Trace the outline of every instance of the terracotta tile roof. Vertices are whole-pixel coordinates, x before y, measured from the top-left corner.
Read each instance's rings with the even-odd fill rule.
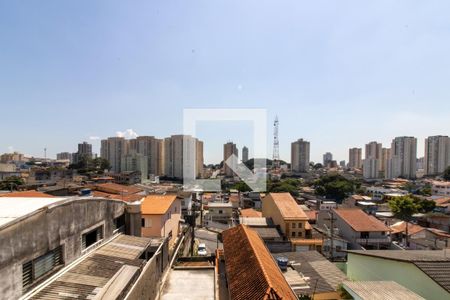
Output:
[[[298,219],[307,220],[308,218],[304,211],[301,209],[292,196],[288,193],[270,193],[265,199],[267,202],[267,198],[271,198],[275,203],[284,219]]]
[[[34,198],[54,198],[54,196],[41,192],[34,190],[29,190],[27,191],[20,191],[9,193],[1,194],[0,197],[15,197]]]
[[[95,184],[94,187],[96,190],[108,193],[118,194],[122,194],[123,193],[125,195],[138,193],[144,191],[140,188],[135,186],[130,186],[113,183],[103,183],[101,184]]]
[[[391,233],[394,234],[402,232],[405,232],[406,234],[406,222],[402,221],[400,221],[390,226],[391,230]],[[425,229],[425,228],[419,225],[408,223],[408,235],[416,234],[417,233]]]
[[[389,227],[387,227],[384,223],[372,216],[370,216],[360,209],[350,208],[347,209],[341,208],[339,209],[333,209],[334,213],[342,219],[357,232],[373,232],[390,231]]]
[[[164,214],[168,211],[171,206],[177,199],[177,195],[176,194],[173,194],[169,195],[152,195],[146,196],[142,203],[141,207],[141,211],[142,215],[159,215]]]
[[[290,242],[291,241],[293,245],[323,245],[323,240],[321,239],[313,239],[295,238],[290,238]]]
[[[304,212],[307,216],[309,221],[313,221],[317,220],[317,216],[318,212],[315,210],[310,210],[308,211],[304,211]]]
[[[441,197],[443,198],[439,198],[434,200],[436,204],[436,206],[446,206],[450,201],[450,197]]]
[[[244,225],[240,225],[223,232],[223,239],[225,262],[230,299],[234,300],[261,299],[297,299],[280,270],[276,262],[257,233]]]
[[[229,196],[229,202],[238,202],[240,201],[239,196],[240,195],[234,194],[233,194]]]
[[[242,217],[262,217],[262,213],[252,208],[247,208],[249,209],[244,209],[240,210],[240,213]]]
[[[92,194],[95,197],[101,197],[118,200],[122,200],[128,202],[132,202],[141,200],[146,196],[138,194],[123,195],[107,193],[99,191],[93,191]]]

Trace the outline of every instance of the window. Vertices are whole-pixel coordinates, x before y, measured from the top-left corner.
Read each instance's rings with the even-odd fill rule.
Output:
[[[291,235],[293,237],[295,237],[296,236],[296,232],[292,232]]]
[[[82,235],[82,248],[83,250],[89,247],[103,239],[103,225],[102,225]]]
[[[340,248],[342,247],[337,245],[336,247],[336,251],[341,251],[342,248]]]
[[[292,223],[291,226],[292,228],[296,228],[296,223]]]
[[[125,214],[122,214],[122,215],[114,219],[114,229],[115,231],[124,232],[125,224]]]
[[[360,234],[360,238],[363,239],[368,239],[369,237],[369,232],[361,232]]]
[[[302,237],[302,232],[298,232],[298,237]]]
[[[63,264],[62,246],[60,246],[35,259],[27,262],[22,265],[22,282],[23,290],[25,291],[37,280],[43,277],[54,269],[58,266]]]
[[[141,227],[145,227],[145,218],[142,218],[141,221]]]
[[[302,228],[302,223],[298,223],[298,228]]]
[[[219,210],[219,214],[222,214],[224,212],[221,210]]]

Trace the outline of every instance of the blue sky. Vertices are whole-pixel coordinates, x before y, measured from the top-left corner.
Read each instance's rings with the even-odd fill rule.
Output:
[[[375,140],[387,145],[395,136],[412,135],[419,139],[418,148],[419,155],[423,154],[423,139],[428,135],[450,134],[450,32],[450,1],[211,1],[167,1],[0,1],[0,96],[2,129],[0,133],[0,153],[12,149],[38,156],[43,156],[43,148],[47,146],[49,157],[61,151],[74,151],[78,142],[94,137],[114,136],[117,131],[132,129],[138,134],[162,137],[182,132],[182,113],[184,108],[265,108],[271,121],[277,114],[280,120],[280,151],[282,159],[290,160],[290,142],[303,137],[311,142],[311,159],[318,162],[326,151],[332,152],[337,160],[348,159],[348,149]],[[247,126],[227,131],[222,124],[212,124],[198,134],[205,141],[205,162],[218,161],[222,158],[222,143],[232,139],[240,145],[249,144]],[[224,132],[222,141],[216,132]],[[91,140],[98,148],[99,140]]]

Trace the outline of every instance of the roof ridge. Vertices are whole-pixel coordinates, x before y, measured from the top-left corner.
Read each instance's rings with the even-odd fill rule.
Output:
[[[257,251],[256,250],[252,242],[250,241],[249,230],[252,230],[246,225],[242,225],[243,228],[248,240],[251,247],[260,266],[263,272],[263,274],[267,281],[269,286],[268,285],[268,289],[272,288],[273,289],[276,291],[276,289],[274,289],[274,286],[270,279],[262,261],[261,257],[259,256],[259,252]],[[267,248],[267,246],[263,243],[261,244],[265,245],[263,246]],[[258,233],[256,232],[255,232],[258,237],[259,237]],[[271,256],[273,260],[274,260],[272,256]]]

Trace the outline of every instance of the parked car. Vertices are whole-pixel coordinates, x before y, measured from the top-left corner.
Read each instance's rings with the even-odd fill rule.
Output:
[[[198,249],[197,254],[200,256],[205,256],[209,253],[207,253],[206,245],[204,243],[200,243],[198,246]]]

